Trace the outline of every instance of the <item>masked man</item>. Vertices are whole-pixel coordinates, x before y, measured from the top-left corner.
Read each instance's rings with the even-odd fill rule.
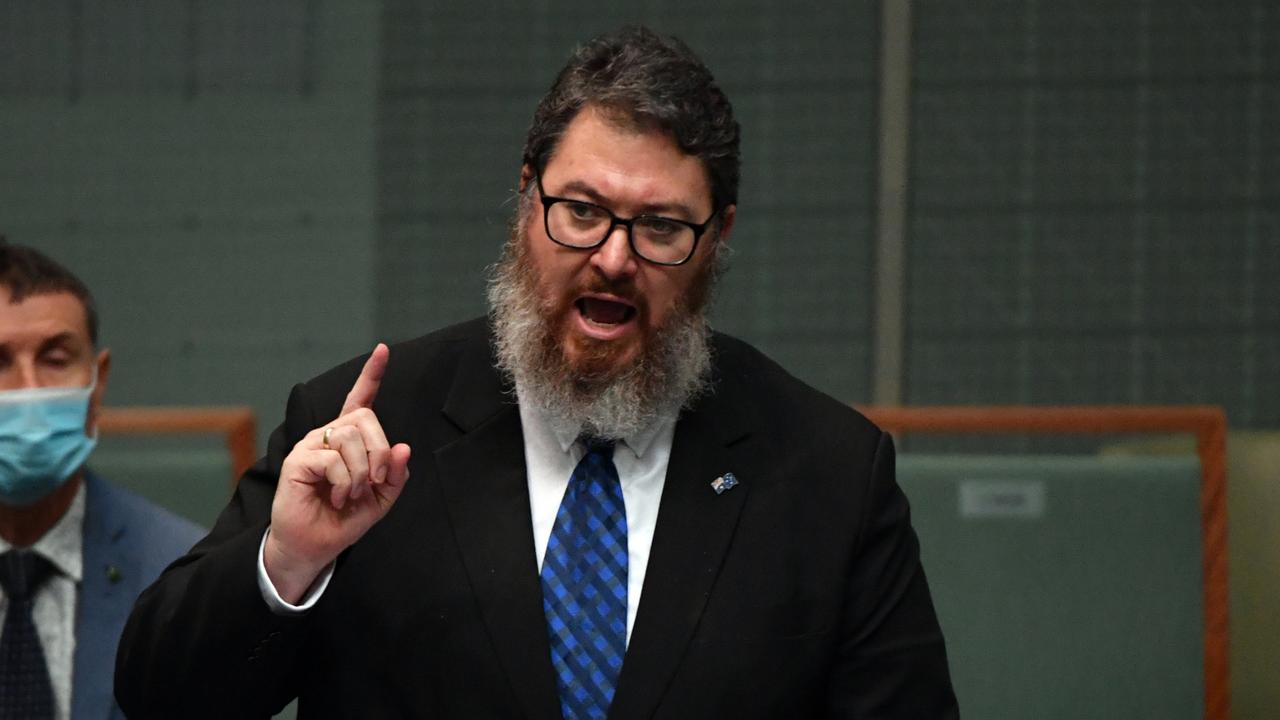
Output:
[[[94,718],[123,717],[113,699],[111,677],[118,638],[134,598],[170,562],[200,538],[199,528],[97,478],[83,467],[97,441],[96,421],[110,371],[110,351],[97,349],[97,322],[92,298],[82,282],[65,269],[35,250],[0,241],[0,612],[3,616],[3,634],[0,638],[0,718]]]
[[[579,49],[535,111],[519,173],[520,198],[509,243],[490,287],[491,317],[452,327],[349,363],[294,389],[283,425],[208,537],[141,596],[121,644],[116,693],[131,717],[261,717],[299,695],[299,717],[566,718],[951,718],[956,714],[946,657],[887,436],[850,408],[804,385],[748,345],[708,330],[704,313],[737,213],[739,133],[730,105],[704,65],[680,42],[635,27],[595,39]]]

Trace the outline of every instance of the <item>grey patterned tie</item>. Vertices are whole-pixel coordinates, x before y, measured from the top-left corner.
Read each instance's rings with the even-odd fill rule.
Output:
[[[52,564],[37,553],[27,550],[11,550],[0,556],[0,585],[9,601],[0,642],[0,718],[21,718],[25,720],[41,720],[54,718],[54,699],[47,663],[32,617],[34,596],[39,587],[54,571]]]

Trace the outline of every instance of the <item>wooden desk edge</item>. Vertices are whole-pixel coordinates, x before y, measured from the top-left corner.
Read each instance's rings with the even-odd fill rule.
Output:
[[[245,406],[135,406],[131,407],[104,407],[98,421],[100,431],[109,434],[219,434],[224,437],[232,462],[233,483],[256,461],[256,418],[252,408]]]

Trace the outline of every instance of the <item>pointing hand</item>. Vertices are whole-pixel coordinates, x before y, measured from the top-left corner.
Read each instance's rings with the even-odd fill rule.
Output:
[[[363,535],[386,514],[399,495],[407,479],[410,447],[402,442],[391,447],[372,408],[388,362],[389,348],[381,343],[373,351],[348,394],[337,419],[304,435],[284,460],[272,507],[271,526],[264,550],[264,562],[269,578],[284,601],[296,603],[328,564]]]

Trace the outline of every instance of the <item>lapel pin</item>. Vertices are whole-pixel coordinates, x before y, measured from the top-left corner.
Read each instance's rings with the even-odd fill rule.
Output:
[[[106,569],[107,580],[112,584],[115,584],[121,581],[122,577],[121,571],[115,565],[109,565]]]
[[[723,494],[724,492],[733,488],[740,483],[733,474],[727,472],[711,482],[711,486],[717,495]]]

